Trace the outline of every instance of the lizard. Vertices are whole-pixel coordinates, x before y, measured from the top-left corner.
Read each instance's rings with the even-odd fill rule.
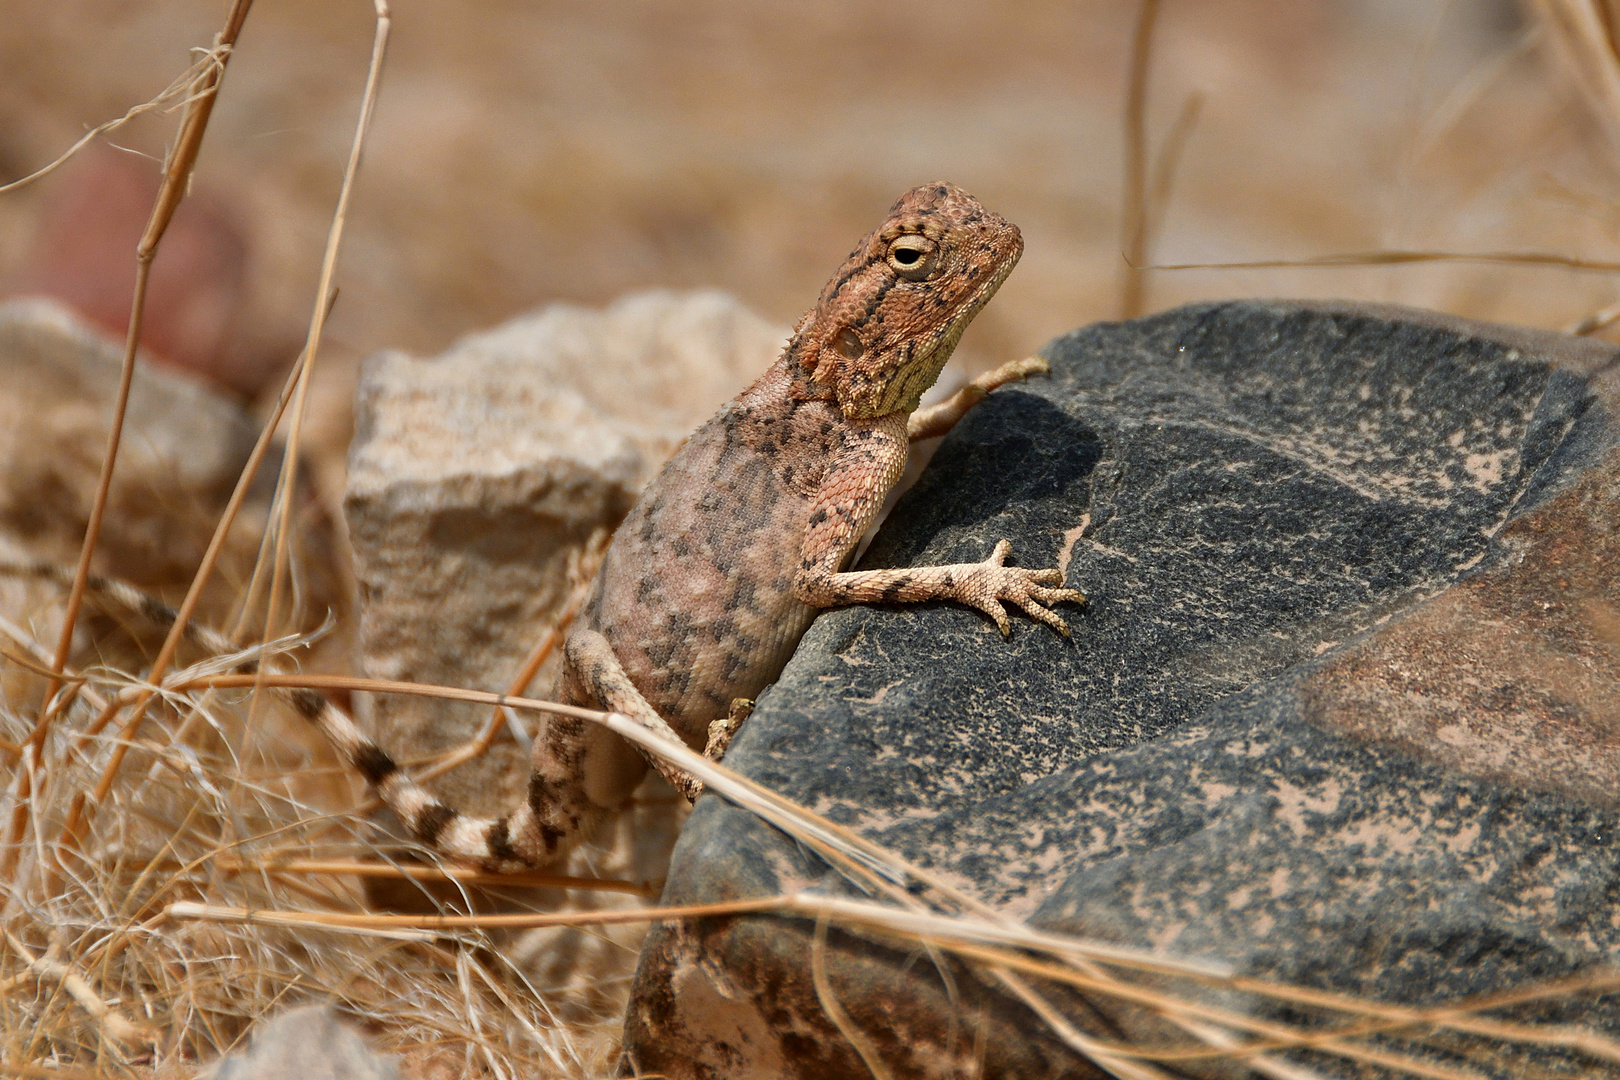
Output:
[[[1008,603],[1067,637],[1069,627],[1048,605],[1086,600],[1062,584],[1062,571],[1006,566],[1011,546],[1004,538],[981,563],[851,571],[846,565],[905,467],[911,442],[946,433],[972,405],[998,386],[1047,370],[1038,357],[1004,364],[935,406],[918,408],[970,323],[1010,274],[1024,247],[1018,228],[955,185],[938,181],[904,192],[881,224],[860,241],[796,327],[777,362],[682,444],[645,489],[610,543],[579,619],[566,637],[558,701],[618,713],[719,760],[759,692],[776,679],[819,609],[855,604],[950,600],[978,608],[1009,635]],[[691,800],[702,790],[695,778],[581,718],[547,714],[534,740],[527,798],[501,818],[463,815],[419,786],[345,714],[313,690],[291,690],[285,695],[296,711],[318,726],[417,840],[442,855],[495,871],[553,866],[629,796],[650,764]],[[134,597],[126,600],[153,621],[166,621],[163,605]],[[217,651],[235,651],[223,638],[198,627],[191,636]]]

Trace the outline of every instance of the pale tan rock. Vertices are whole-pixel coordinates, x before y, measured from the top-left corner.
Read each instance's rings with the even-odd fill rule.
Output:
[[[600,312],[559,304],[463,341],[429,361],[389,352],[368,359],[361,378],[345,505],[360,591],[362,667],[371,676],[503,691],[569,590],[568,559],[596,530],[615,527],[647,479],[680,440],[775,359],[786,336],[724,294],[654,292],[630,295]],[[439,754],[475,736],[489,711],[422,698],[377,698],[373,718],[380,742],[404,761]],[[488,755],[432,782],[439,795],[470,813],[493,814],[510,807],[526,788],[527,752],[506,737]],[[543,672],[532,688],[548,692],[551,680]]]
[[[201,1074],[199,1080],[398,1080],[399,1071],[392,1058],[376,1054],[353,1027],[341,1021],[331,1005],[311,1005],[293,1009],[260,1024],[254,1031],[248,1046],[220,1060]]]
[[[0,527],[14,547],[37,559],[70,565],[77,559],[98,478],[122,364],[122,347],[50,301],[14,300],[0,304]],[[121,448],[98,545],[98,569],[148,586],[187,580],[197,564],[255,438],[255,428],[240,406],[200,379],[140,361],[133,381]]]

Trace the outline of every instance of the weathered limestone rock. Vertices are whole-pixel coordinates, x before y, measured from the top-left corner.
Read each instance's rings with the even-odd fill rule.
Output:
[[[1409,1003],[1446,1001],[1609,963],[1620,943],[1614,903],[1620,880],[1620,590],[1612,568],[1620,523],[1620,351],[1606,344],[1383,307],[1250,302],[1193,306],[1132,323],[1095,325],[1048,345],[1054,375],[996,393],[952,434],[864,556],[865,566],[919,565],[981,558],[1004,536],[1023,565],[1058,565],[1093,601],[1068,642],[1025,619],[1005,643],[983,617],[954,605],[849,608],[821,615],[726,757],[730,767],[895,849],[1030,924],[1225,962],[1241,972]],[[664,924],[648,937],[627,1022],[627,1067],[683,1077],[866,1077],[870,1072],[823,1011],[810,976],[811,925],[765,916]],[[981,1077],[1096,1076],[1022,1006],[964,969],[834,932],[827,945],[829,981],[841,1004],[897,1077],[953,1075],[982,1055]],[[845,884],[791,841],[711,795],[699,801],[677,846],[663,903],[686,904]],[[1568,1066],[1551,1047],[1531,1052],[1475,1039],[1441,1051],[1390,1039],[1430,1061],[1505,1076]],[[1097,998],[1074,1022],[1128,1041],[1166,1038],[1151,1018]],[[1590,995],[1520,1016],[1618,1032],[1620,1006]],[[1288,1058],[1324,1077],[1352,1074],[1342,1058]],[[1258,999],[1242,1007],[1274,1018],[1276,1007]]]
[[[505,691],[553,611],[567,599],[569,557],[595,530],[614,528],[648,478],[684,436],[773,361],[786,336],[723,294],[651,292],[630,296],[599,312],[558,305],[464,340],[439,358],[424,361],[389,352],[367,360],[359,391],[346,509],[361,594],[361,655],[368,675]],[[487,710],[421,699],[387,698],[375,702],[376,731],[387,748],[408,760],[440,752],[472,738],[487,718]],[[507,739],[485,757],[433,782],[439,794],[472,813],[496,813],[522,794],[528,773],[526,751]],[[534,686],[550,688],[544,672]]]
[[[16,300],[0,304],[0,527],[15,555],[72,565],[77,559],[97,482],[120,375],[123,348],[47,300]],[[189,581],[256,437],[256,430],[239,405],[192,376],[142,362],[138,365],[130,396],[123,440],[98,547],[98,569],[148,586]]]
[[[376,1054],[357,1031],[343,1022],[329,1005],[313,1005],[292,1009],[257,1026],[247,1048],[228,1055],[202,1073],[203,1080],[398,1080],[399,1072],[392,1058]]]

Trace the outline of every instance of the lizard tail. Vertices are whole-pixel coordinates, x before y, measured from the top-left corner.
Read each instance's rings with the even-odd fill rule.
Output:
[[[293,711],[317,728],[396,816],[414,839],[444,856],[496,872],[547,867],[563,857],[587,828],[589,823],[563,818],[558,801],[549,797],[548,786],[538,775],[531,780],[529,799],[500,818],[484,818],[465,814],[438,799],[410,778],[383,748],[364,734],[348,714],[312,688],[265,687],[265,691],[280,696]],[[93,574],[88,580],[85,594],[100,604],[143,619],[159,629],[168,630],[178,621],[178,611],[127,582]],[[0,564],[0,576],[47,581],[67,589],[72,586],[72,575],[54,565],[36,564]],[[214,655],[241,651],[237,645],[219,631],[191,620],[184,627],[185,640]],[[255,662],[249,659],[240,668],[249,671]]]

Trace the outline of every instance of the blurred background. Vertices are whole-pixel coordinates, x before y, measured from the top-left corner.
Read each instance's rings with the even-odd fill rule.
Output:
[[[784,326],[808,307],[828,274],[903,188],[938,177],[957,181],[1023,228],[1024,262],[963,341],[960,365],[967,373],[1029,352],[1054,335],[1088,322],[1214,296],[1341,296],[1405,302],[1487,319],[1562,328],[1620,297],[1620,278],[1561,269],[1471,264],[1151,272],[1137,302],[1125,297],[1126,103],[1139,0],[895,0],[864,2],[394,0],[394,38],[337,280],[341,287],[319,373],[313,449],[337,463],[347,443],[349,394],[358,359],[383,346],[432,355],[460,336],[552,300],[598,305],[639,286],[720,286]],[[1502,0],[1164,0],[1154,27],[1143,86],[1147,256],[1160,263],[1284,260],[1381,248],[1548,251],[1600,259],[1620,257],[1620,160],[1532,4]],[[370,51],[374,8],[361,0],[261,0],[248,20],[206,139],[191,198],[159,258],[148,341],[154,350],[250,398],[278,380],[301,343]],[[0,0],[0,183],[41,167],[87,129],[158,93],[217,32],[225,0]],[[121,332],[138,237],[176,116],[146,115],[46,179],[0,197],[0,293],[54,293]]]

